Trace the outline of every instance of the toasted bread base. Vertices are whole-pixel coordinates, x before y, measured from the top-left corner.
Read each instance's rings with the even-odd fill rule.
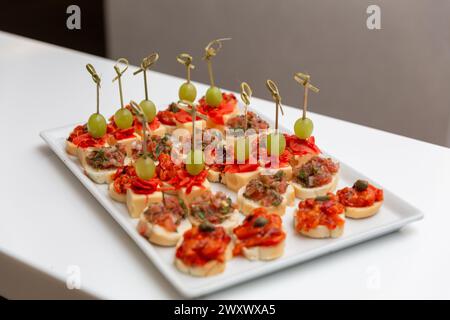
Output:
[[[240,224],[241,220],[239,211],[235,210],[229,217],[229,218],[219,224],[216,224],[216,226],[220,226],[224,228],[227,233],[231,234],[233,229]],[[192,225],[197,226],[201,224],[201,221],[200,221],[191,215],[188,215],[189,219],[192,224]]]
[[[258,168],[257,170],[250,172],[245,172],[233,173],[225,172],[222,178],[223,183],[231,190],[235,192],[238,192],[243,186],[247,185],[249,181],[255,178],[260,174],[262,168]]]
[[[286,208],[288,206],[292,206],[295,200],[294,191],[293,187],[290,184],[287,188],[286,192],[283,196],[283,199],[280,205],[277,206],[265,207],[269,213],[273,213],[277,214],[281,216],[285,214]],[[256,209],[262,207],[259,203],[252,200],[244,197],[245,186],[238,191],[237,198],[237,204],[240,211],[246,216],[252,213]]]
[[[110,196],[113,200],[118,201],[116,202],[126,203],[126,193],[124,194],[117,193],[114,187],[114,183],[112,182],[111,182],[108,187],[108,192]]]
[[[172,133],[176,128],[177,130],[177,126],[175,125],[166,125],[161,123],[161,126],[164,126],[165,128],[166,133],[171,134],[172,134]]]
[[[344,226],[340,227],[336,227],[335,229],[330,229],[324,225],[320,225],[314,228],[307,230],[301,230],[299,233],[303,235],[308,237],[317,239],[332,238],[337,238],[341,236],[342,236],[344,229],[345,223]],[[294,218],[294,230],[297,223],[297,219],[295,215]],[[345,222],[345,214],[343,213],[339,215]]]
[[[270,174],[274,174],[279,171],[282,171],[284,174],[287,180],[291,180],[292,178],[292,173],[293,171],[292,166],[288,165],[288,166],[277,168],[264,168],[261,170],[261,174],[265,174],[266,173]]]
[[[207,190],[210,190],[211,186],[208,180],[203,181],[203,188],[196,186],[194,186],[189,194],[186,194],[186,188],[181,188],[178,192],[178,197],[184,201],[186,205],[189,205],[195,198],[199,196]]]
[[[320,187],[312,188],[306,188],[297,183],[293,182],[292,181],[292,185],[295,191],[295,196],[300,199],[304,199],[313,198],[326,195],[329,192],[334,192],[337,186],[339,179],[339,172],[337,172],[333,177],[331,182],[327,184]]]
[[[225,271],[226,265],[226,261],[232,258],[232,249],[233,247],[231,241],[226,250],[225,257],[225,262],[220,262],[216,260],[209,261],[205,265],[201,266],[189,266],[185,264],[181,259],[175,258],[174,265],[182,272],[193,276],[200,277],[204,277],[216,275],[221,273]],[[181,238],[179,244],[180,246],[184,238]]]
[[[220,172],[209,169],[208,172],[207,178],[209,182],[216,183],[224,183],[224,181],[221,176],[223,174]]]
[[[243,254],[247,259],[252,260],[264,260],[264,261],[276,259],[280,257],[284,254],[285,243],[284,239],[283,241],[276,245],[272,246],[257,246],[248,248],[244,247],[242,250]]]
[[[296,167],[301,166],[310,160],[315,156],[318,156],[315,154],[307,154],[305,155],[295,155],[290,159],[290,163],[292,167]]]
[[[142,194],[138,194],[134,193],[131,189],[127,189],[126,202],[129,214],[131,218],[139,218],[142,213],[147,208],[149,204],[154,203],[162,202],[163,198],[162,192],[158,191],[148,195]]]
[[[78,147],[70,141],[66,140],[66,152],[71,155],[73,156],[77,156],[77,151]]]
[[[143,230],[143,236],[147,238],[151,243],[162,246],[175,246],[178,242],[184,233],[186,231],[191,228],[191,222],[187,219],[183,219],[175,232],[170,232],[158,225],[150,223],[141,215],[140,221],[137,226],[137,230],[139,231]]]
[[[372,206],[366,207],[346,207],[345,216],[349,218],[356,219],[361,219],[370,217],[374,215],[378,212],[380,208],[383,203],[383,201],[377,201],[379,202],[375,202]]]
[[[177,121],[176,120],[177,125],[176,128],[180,129],[184,129],[188,131],[191,135],[192,133],[192,122],[181,123]],[[204,120],[196,120],[195,122],[195,126],[198,130],[202,130],[203,131],[206,127],[206,121]]]
[[[103,170],[97,170],[87,165],[84,169],[85,174],[94,182],[98,184],[108,184],[112,182],[113,180],[112,178],[115,173],[117,169],[118,168]]]

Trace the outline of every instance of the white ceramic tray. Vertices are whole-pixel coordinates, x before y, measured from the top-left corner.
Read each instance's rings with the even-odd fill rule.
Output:
[[[205,278],[198,278],[186,275],[178,271],[173,264],[175,248],[163,248],[149,243],[146,239],[139,235],[136,229],[137,220],[131,219],[124,204],[113,201],[109,196],[107,190],[107,185],[98,185],[92,182],[83,172],[82,168],[77,159],[67,154],[65,150],[65,140],[75,125],[65,127],[43,131],[41,136],[55,153],[90,192],[102,205],[135,242],[170,283],[185,297],[197,297],[297,264],[356,244],[397,230],[411,222],[421,219],[423,215],[420,211],[384,188],[385,201],[379,213],[371,218],[360,220],[347,219],[343,236],[336,239],[311,239],[295,234],[293,227],[293,213],[298,204],[297,199],[295,206],[288,208],[283,218],[283,224],[287,234],[285,253],[281,258],[268,262],[252,261],[239,257],[235,258],[228,262],[225,272],[219,275]],[[340,161],[341,168],[339,188],[351,185],[358,179],[366,179],[378,186],[383,187]],[[233,200],[237,199],[235,194],[219,184],[212,184],[212,189],[216,191],[220,190],[229,194]]]

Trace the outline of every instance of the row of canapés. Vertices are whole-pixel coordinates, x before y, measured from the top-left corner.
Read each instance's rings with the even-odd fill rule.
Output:
[[[124,105],[122,100],[121,77],[124,71],[115,66],[120,92],[122,107],[106,122],[100,114],[97,98],[97,112],[91,116],[87,124],[76,127],[66,141],[67,152],[78,157],[85,172],[94,182],[108,184],[109,194],[114,200],[125,203],[132,218],[139,219],[138,231],[152,243],[165,246],[177,246],[175,264],[181,271],[198,276],[212,275],[223,271],[227,259],[234,255],[243,255],[250,259],[273,260],[283,254],[285,235],[280,217],[285,214],[286,207],[293,206],[295,197],[302,199],[295,214],[294,229],[304,235],[317,238],[337,237],[342,234],[346,217],[363,218],[371,216],[377,212],[383,202],[383,192],[365,181],[357,181],[352,187],[344,188],[334,195],[339,175],[339,164],[321,154],[312,137],[312,123],[306,116],[306,98],[302,117],[297,121],[294,129],[295,135],[282,134],[275,130],[265,135],[257,135],[236,138],[231,149],[236,150],[237,142],[243,142],[243,148],[233,154],[231,163],[215,163],[204,165],[204,149],[192,149],[181,162],[174,161],[171,155],[176,146],[170,134],[176,128],[191,129],[190,134],[195,135],[194,127],[198,125],[202,132],[209,128],[223,130],[227,127],[258,130],[269,128],[268,123],[246,109],[240,115],[236,96],[222,92],[212,84],[204,97],[196,104],[190,80],[191,59],[184,53],[178,58],[187,65],[188,81],[179,88],[179,103],[172,103],[167,110],[158,112],[147,96],[140,104],[131,101],[129,105]],[[238,195],[236,205],[225,193],[211,193],[210,182],[221,182]],[[251,162],[250,145],[255,142],[264,148],[269,157],[264,161]],[[275,129],[278,129],[278,111],[281,107],[278,87],[268,79],[267,85],[276,103]],[[309,76],[297,73],[294,78],[305,87],[305,97],[309,89],[319,90],[309,83]],[[144,59],[138,72],[143,71],[146,83],[146,69],[157,60],[157,55],[153,54]],[[250,103],[251,89],[243,82],[241,98],[246,106]],[[97,85],[97,95],[101,80],[93,67],[88,65],[88,69]],[[210,65],[210,43],[205,56]],[[211,90],[220,94],[209,98]],[[215,150],[217,156],[224,148]],[[242,223],[242,214],[247,217]]]

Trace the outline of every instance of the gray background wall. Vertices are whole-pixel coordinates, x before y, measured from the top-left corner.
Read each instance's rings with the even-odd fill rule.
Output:
[[[285,104],[299,106],[301,99],[300,89],[292,79],[293,71],[308,71],[312,76],[312,80],[321,90],[319,94],[312,94],[310,101],[312,111],[450,147],[450,0],[380,0],[376,1],[356,0],[312,0],[201,0],[179,1],[110,0],[105,2],[108,55],[112,58],[126,56],[135,64],[151,51],[158,51],[161,57],[155,70],[184,77],[184,69],[174,60],[178,52],[189,52],[195,56],[196,68],[192,78],[204,82],[208,81],[205,63],[200,60],[204,47],[211,39],[219,37],[232,37],[215,61],[216,82],[222,87],[238,91],[240,81],[249,81],[258,97],[269,98],[263,83],[269,77],[278,82]],[[381,30],[368,30],[366,26],[366,9],[370,3],[381,6]]]

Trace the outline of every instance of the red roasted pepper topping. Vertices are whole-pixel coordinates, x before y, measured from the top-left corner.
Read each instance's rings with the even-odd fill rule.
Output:
[[[171,186],[170,188],[162,188],[168,190],[178,190],[182,188],[186,188],[186,194],[190,194],[192,190],[195,186],[205,189],[203,184],[207,177],[207,171],[206,169],[197,175],[194,176],[189,174],[186,170],[184,164],[177,165],[171,161],[170,155],[166,154],[161,154],[159,158],[159,163],[156,169],[156,173],[160,180],[165,182]]]
[[[372,205],[376,202],[383,201],[384,197],[383,190],[377,188],[370,184],[368,184],[367,188],[362,191],[356,190],[355,186],[351,187],[347,187],[337,191],[337,196],[339,197],[339,201],[345,206],[352,207],[367,207]]]
[[[315,228],[320,225],[325,226],[331,230],[344,225],[345,221],[339,216],[345,212],[345,207],[340,203],[338,197],[332,193],[327,193],[327,195],[323,197],[311,198],[300,202],[299,207],[295,214],[296,216],[296,223],[295,228],[297,232],[303,231],[308,231]]]
[[[121,194],[125,194],[127,190],[127,189],[131,187],[131,181],[134,176],[136,176],[136,172],[134,166],[132,166],[126,165],[128,166],[123,166],[118,168],[116,172],[116,173],[112,176],[114,189],[117,193]]]
[[[162,227],[166,230],[170,232],[176,232],[178,227],[183,219],[187,213],[187,208],[183,200],[179,199],[178,197],[165,195],[162,203],[154,203],[150,204],[148,208],[144,211],[143,215],[146,221],[150,223],[158,225]]]
[[[133,192],[137,194],[141,194],[148,195],[152,194],[157,191],[158,191],[162,183],[158,178],[153,178],[149,180],[145,180],[141,178],[136,175],[132,177],[130,187]]]
[[[243,222],[243,224],[233,229],[233,231],[237,238],[237,241],[233,251],[233,255],[242,255],[242,248],[248,248],[258,246],[274,246],[285,240],[286,235],[282,228],[282,220],[280,216],[276,214],[268,213],[265,208],[258,208],[253,211],[251,215],[247,216]]]
[[[199,104],[197,108],[197,111],[208,116],[211,120],[217,124],[224,125],[224,116],[234,112],[237,105],[237,101],[236,97],[232,94],[222,93],[222,102],[218,106],[214,107],[207,104],[204,96],[199,100]]]
[[[102,136],[104,137],[99,138],[95,138],[91,136],[88,132],[87,125],[80,125],[74,128],[74,129],[69,136],[67,140],[75,145],[80,148],[84,149],[90,147],[100,147],[104,145],[106,143],[107,139],[107,135]]]
[[[314,136],[312,136],[306,139],[301,139],[294,135],[291,135],[285,134],[286,143],[286,147],[292,154],[297,155],[301,155],[314,154],[316,155],[321,153],[320,149],[316,146]]]
[[[266,154],[268,153],[265,152],[261,153],[260,158],[261,163],[267,168],[273,167],[272,166],[272,165],[277,168],[282,168],[286,167],[290,165],[290,160],[292,157],[292,153],[287,149],[285,149],[281,155],[279,155],[278,159],[275,159],[273,165],[272,162],[272,157],[274,157]],[[264,153],[266,155],[263,157]]]
[[[182,261],[185,264],[189,266],[202,266],[211,261],[215,260],[223,263],[226,259],[226,251],[231,239],[226,232],[223,227],[216,226],[213,230],[202,231],[200,227],[194,227],[184,233],[182,244],[176,249],[176,257]]]

